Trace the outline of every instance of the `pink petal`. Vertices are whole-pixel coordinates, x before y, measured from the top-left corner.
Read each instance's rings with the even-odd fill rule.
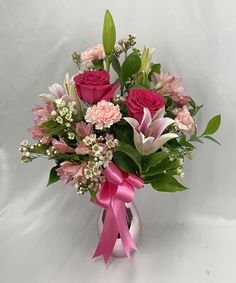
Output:
[[[168,118],[160,118],[152,122],[150,126],[147,130],[145,134],[147,135],[145,136],[152,136],[156,138],[160,136],[165,129],[170,125],[174,123],[174,120],[170,118],[166,117]]]
[[[120,83],[117,83],[113,85],[111,89],[107,94],[102,97],[102,100],[110,100],[114,95],[116,90],[120,85]]]
[[[144,135],[146,131],[150,125],[152,120],[152,117],[150,112],[148,108],[144,108],[144,112],[143,116],[139,129],[139,131],[143,133]]]
[[[160,108],[158,111],[157,111],[153,117],[153,120],[160,119],[158,118],[163,118],[165,113],[165,107]]]
[[[133,128],[134,130],[138,132],[138,129],[140,125],[136,119],[128,117],[124,117],[123,119],[129,123]]]
[[[148,155],[155,152],[163,146],[161,145],[163,145],[170,140],[174,138],[177,138],[178,136],[177,134],[171,133],[167,133],[169,134],[165,134],[159,137],[153,142],[151,148],[150,146],[150,150],[145,154]]]
[[[53,84],[53,85],[49,87],[50,92],[57,98],[60,98],[66,94],[66,92],[62,86],[58,84]]]

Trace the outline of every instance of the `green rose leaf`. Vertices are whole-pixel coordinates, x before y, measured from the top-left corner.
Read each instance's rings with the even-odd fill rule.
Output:
[[[117,152],[120,154],[121,153],[123,153],[131,159],[135,164],[138,168],[140,172],[141,170],[141,164],[142,162],[140,153],[132,146],[123,142],[119,142],[119,146],[116,151]],[[128,161],[127,162],[128,164]]]
[[[173,176],[162,174],[161,174],[157,176],[156,180],[153,180],[151,183],[152,186],[155,190],[163,192],[172,192],[183,191],[187,189],[187,188],[178,182]]]
[[[110,56],[110,61],[114,70],[117,74],[120,79],[121,68],[119,60],[113,55]]]
[[[165,171],[172,170],[172,171],[177,169],[180,165],[180,162],[177,160],[173,161],[163,161],[150,168],[149,171],[144,173],[146,177],[153,176],[163,173]]]
[[[47,187],[52,184],[56,182],[60,179],[58,175],[57,174],[56,170],[58,167],[59,166],[55,166],[50,170],[49,179],[47,185]]]
[[[160,74],[161,66],[161,64],[152,64],[151,67],[151,69],[148,75],[149,80],[151,80],[151,77],[153,73],[157,73]]]
[[[207,135],[206,136],[214,134],[219,128],[221,121],[221,115],[217,115],[215,116],[209,121],[205,130],[202,135],[203,136]]]
[[[114,22],[111,14],[107,9],[104,17],[103,34],[103,45],[105,53],[108,56],[112,54],[116,39],[116,32]]]
[[[121,69],[121,73],[123,85],[127,80],[127,79],[131,77],[133,75],[138,72],[141,66],[141,61],[140,57],[136,54],[134,53],[130,53],[132,54],[129,54],[123,63]]]
[[[132,158],[131,158],[126,154],[122,152],[114,152],[113,155],[113,160],[118,167],[125,172],[130,173],[137,173],[139,169],[135,162],[134,162]]]
[[[161,151],[159,152],[158,152],[151,154],[147,156],[143,156],[142,159],[142,163],[143,171],[147,171],[152,167],[156,165],[161,162],[161,161],[169,156],[169,154],[167,152]]]
[[[44,133],[49,136],[58,135],[62,135],[66,132],[64,132],[65,127],[63,126],[59,126],[56,128],[51,128],[43,130]]]
[[[92,62],[96,70],[102,70],[104,68],[103,64],[103,60],[101,59],[96,59],[98,60],[93,60]]]
[[[179,140],[179,144],[184,147],[195,149],[196,147],[193,145],[188,141],[184,138],[182,138]]]

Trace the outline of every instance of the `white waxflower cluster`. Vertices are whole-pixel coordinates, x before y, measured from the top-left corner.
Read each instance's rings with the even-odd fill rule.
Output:
[[[77,110],[75,109],[76,103],[75,101],[71,101],[67,102],[62,98],[58,98],[60,99],[56,99],[55,102],[57,110],[53,110],[51,113],[51,114],[56,122],[67,127],[68,131],[67,133],[70,140],[74,140],[75,138],[75,134],[69,130],[71,127],[71,123],[75,122],[73,116],[77,114]]]
[[[184,159],[181,157],[176,156],[178,155],[171,154],[169,149],[163,146],[161,147],[162,151],[170,154],[168,159],[170,160],[168,161],[177,161],[179,162],[179,166],[176,170],[176,175],[181,176],[179,177],[183,178],[185,174],[183,170]],[[167,172],[165,171],[162,173],[166,174]]]
[[[87,136],[83,139],[84,148],[85,152],[89,154],[89,159],[84,170],[84,175],[86,182],[82,183],[81,182],[76,184],[75,187],[78,193],[78,194],[82,194],[88,190],[94,192],[98,192],[102,186],[105,180],[105,178],[102,173],[105,168],[109,165],[113,157],[113,149],[118,146],[118,140],[114,139],[113,135],[106,135],[105,137],[101,136],[97,137],[96,134],[92,134]]]
[[[32,145],[29,145],[29,143],[27,139],[24,139],[20,144],[19,150],[22,154],[21,161],[23,163],[27,163],[32,161],[33,159],[37,158],[37,154],[40,154],[42,150],[42,145],[43,145],[41,141],[39,141]]]
[[[114,51],[116,56],[119,57],[124,51],[125,53],[129,50],[128,49],[136,45],[136,35],[132,34],[134,35],[127,35],[125,36],[116,43],[114,47]]]

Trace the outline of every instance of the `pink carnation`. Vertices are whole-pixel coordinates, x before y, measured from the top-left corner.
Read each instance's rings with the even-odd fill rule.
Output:
[[[36,105],[32,110],[33,114],[35,115],[35,119],[33,120],[37,123],[38,122],[44,122],[52,118],[51,112],[55,110],[53,103],[50,101],[46,101],[44,106]]]
[[[95,124],[95,128],[98,130],[101,130],[105,128],[108,128],[115,123],[119,121],[122,117],[119,106],[107,101],[101,100],[103,101],[98,102],[98,104],[88,108],[85,116],[85,120],[91,124]]]
[[[173,110],[173,114],[176,115],[175,121],[175,125],[177,129],[187,133],[189,134],[193,134],[195,130],[195,125],[194,120],[186,106],[183,106],[183,108],[176,108]]]
[[[83,164],[74,164],[68,161],[66,161],[61,163],[59,168],[57,170],[56,168],[57,174],[64,183],[67,184],[73,185],[79,181],[85,180],[84,173],[85,165]]]
[[[63,139],[61,138],[60,137],[60,141],[59,141],[55,139],[52,140],[52,145],[53,145],[55,150],[62,154],[66,153],[70,153],[74,152],[74,149],[67,145]]]
[[[100,44],[99,44],[94,47],[90,48],[89,48],[85,51],[81,53],[81,60],[84,64],[85,63],[95,60],[100,59],[104,59],[105,57],[105,53],[102,45]]]
[[[32,134],[33,139],[40,141],[44,144],[48,144],[52,139],[50,136],[46,136],[43,131],[44,129],[45,131],[45,127],[44,127],[40,125],[36,125],[29,129],[29,130]]]

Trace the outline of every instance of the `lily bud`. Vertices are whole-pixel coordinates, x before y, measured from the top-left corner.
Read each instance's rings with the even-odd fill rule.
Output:
[[[142,54],[141,59],[141,65],[140,72],[145,72],[147,75],[150,69],[150,66],[153,52],[155,51],[155,48],[146,47],[145,45],[145,47]]]

